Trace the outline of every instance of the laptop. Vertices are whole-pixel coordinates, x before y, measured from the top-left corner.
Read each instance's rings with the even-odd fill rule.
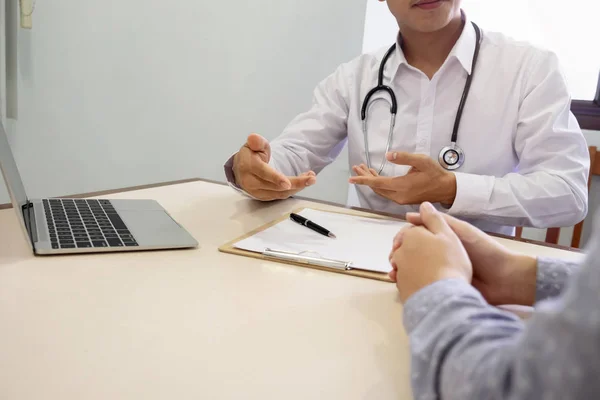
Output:
[[[155,200],[110,200],[53,198],[29,199],[27,195],[3,126],[0,121],[0,166],[14,208],[17,212],[20,223],[35,254],[42,255],[152,250],[165,249],[194,248],[198,246],[197,241],[182,227]]]

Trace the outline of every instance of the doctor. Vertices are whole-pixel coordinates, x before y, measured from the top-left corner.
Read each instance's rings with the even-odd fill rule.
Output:
[[[585,140],[575,118],[570,111],[570,95],[556,56],[552,53],[508,38],[498,33],[486,32],[466,18],[460,7],[462,0],[387,0],[388,7],[397,20],[400,31],[395,45],[373,54],[365,54],[341,66],[315,89],[313,107],[294,119],[273,143],[256,134],[251,134],[242,148],[224,165],[227,178],[233,187],[256,199],[266,201],[286,198],[315,183],[319,172],[337,157],[347,141],[353,175],[349,182],[356,185],[361,207],[399,214],[418,210],[418,205],[426,201],[489,232],[512,234],[515,226],[549,227],[574,225],[586,216],[589,156]]]

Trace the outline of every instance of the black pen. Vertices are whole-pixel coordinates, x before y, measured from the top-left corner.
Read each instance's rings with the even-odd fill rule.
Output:
[[[301,216],[291,212],[290,217],[291,220],[325,236],[332,238],[336,238],[336,236],[328,230]]]

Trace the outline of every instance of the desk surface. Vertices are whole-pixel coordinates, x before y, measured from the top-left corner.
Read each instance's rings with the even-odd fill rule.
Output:
[[[336,209],[302,200],[263,204],[244,199],[225,186],[203,182],[196,182],[104,196],[110,198],[152,198],[158,200],[202,245],[194,250],[51,257],[33,257],[27,247],[13,210],[0,210],[0,396],[3,400],[140,399],[410,399],[408,340],[402,328],[401,309],[393,284],[225,254],[216,251],[220,245],[301,206]],[[579,259],[581,254],[498,238],[510,247],[530,254]]]

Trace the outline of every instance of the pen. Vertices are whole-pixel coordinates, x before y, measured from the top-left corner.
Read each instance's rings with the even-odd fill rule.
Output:
[[[332,238],[337,238],[333,233],[321,226],[316,224],[313,222],[295,213],[291,213],[290,218],[291,220],[312,230],[325,236]]]

